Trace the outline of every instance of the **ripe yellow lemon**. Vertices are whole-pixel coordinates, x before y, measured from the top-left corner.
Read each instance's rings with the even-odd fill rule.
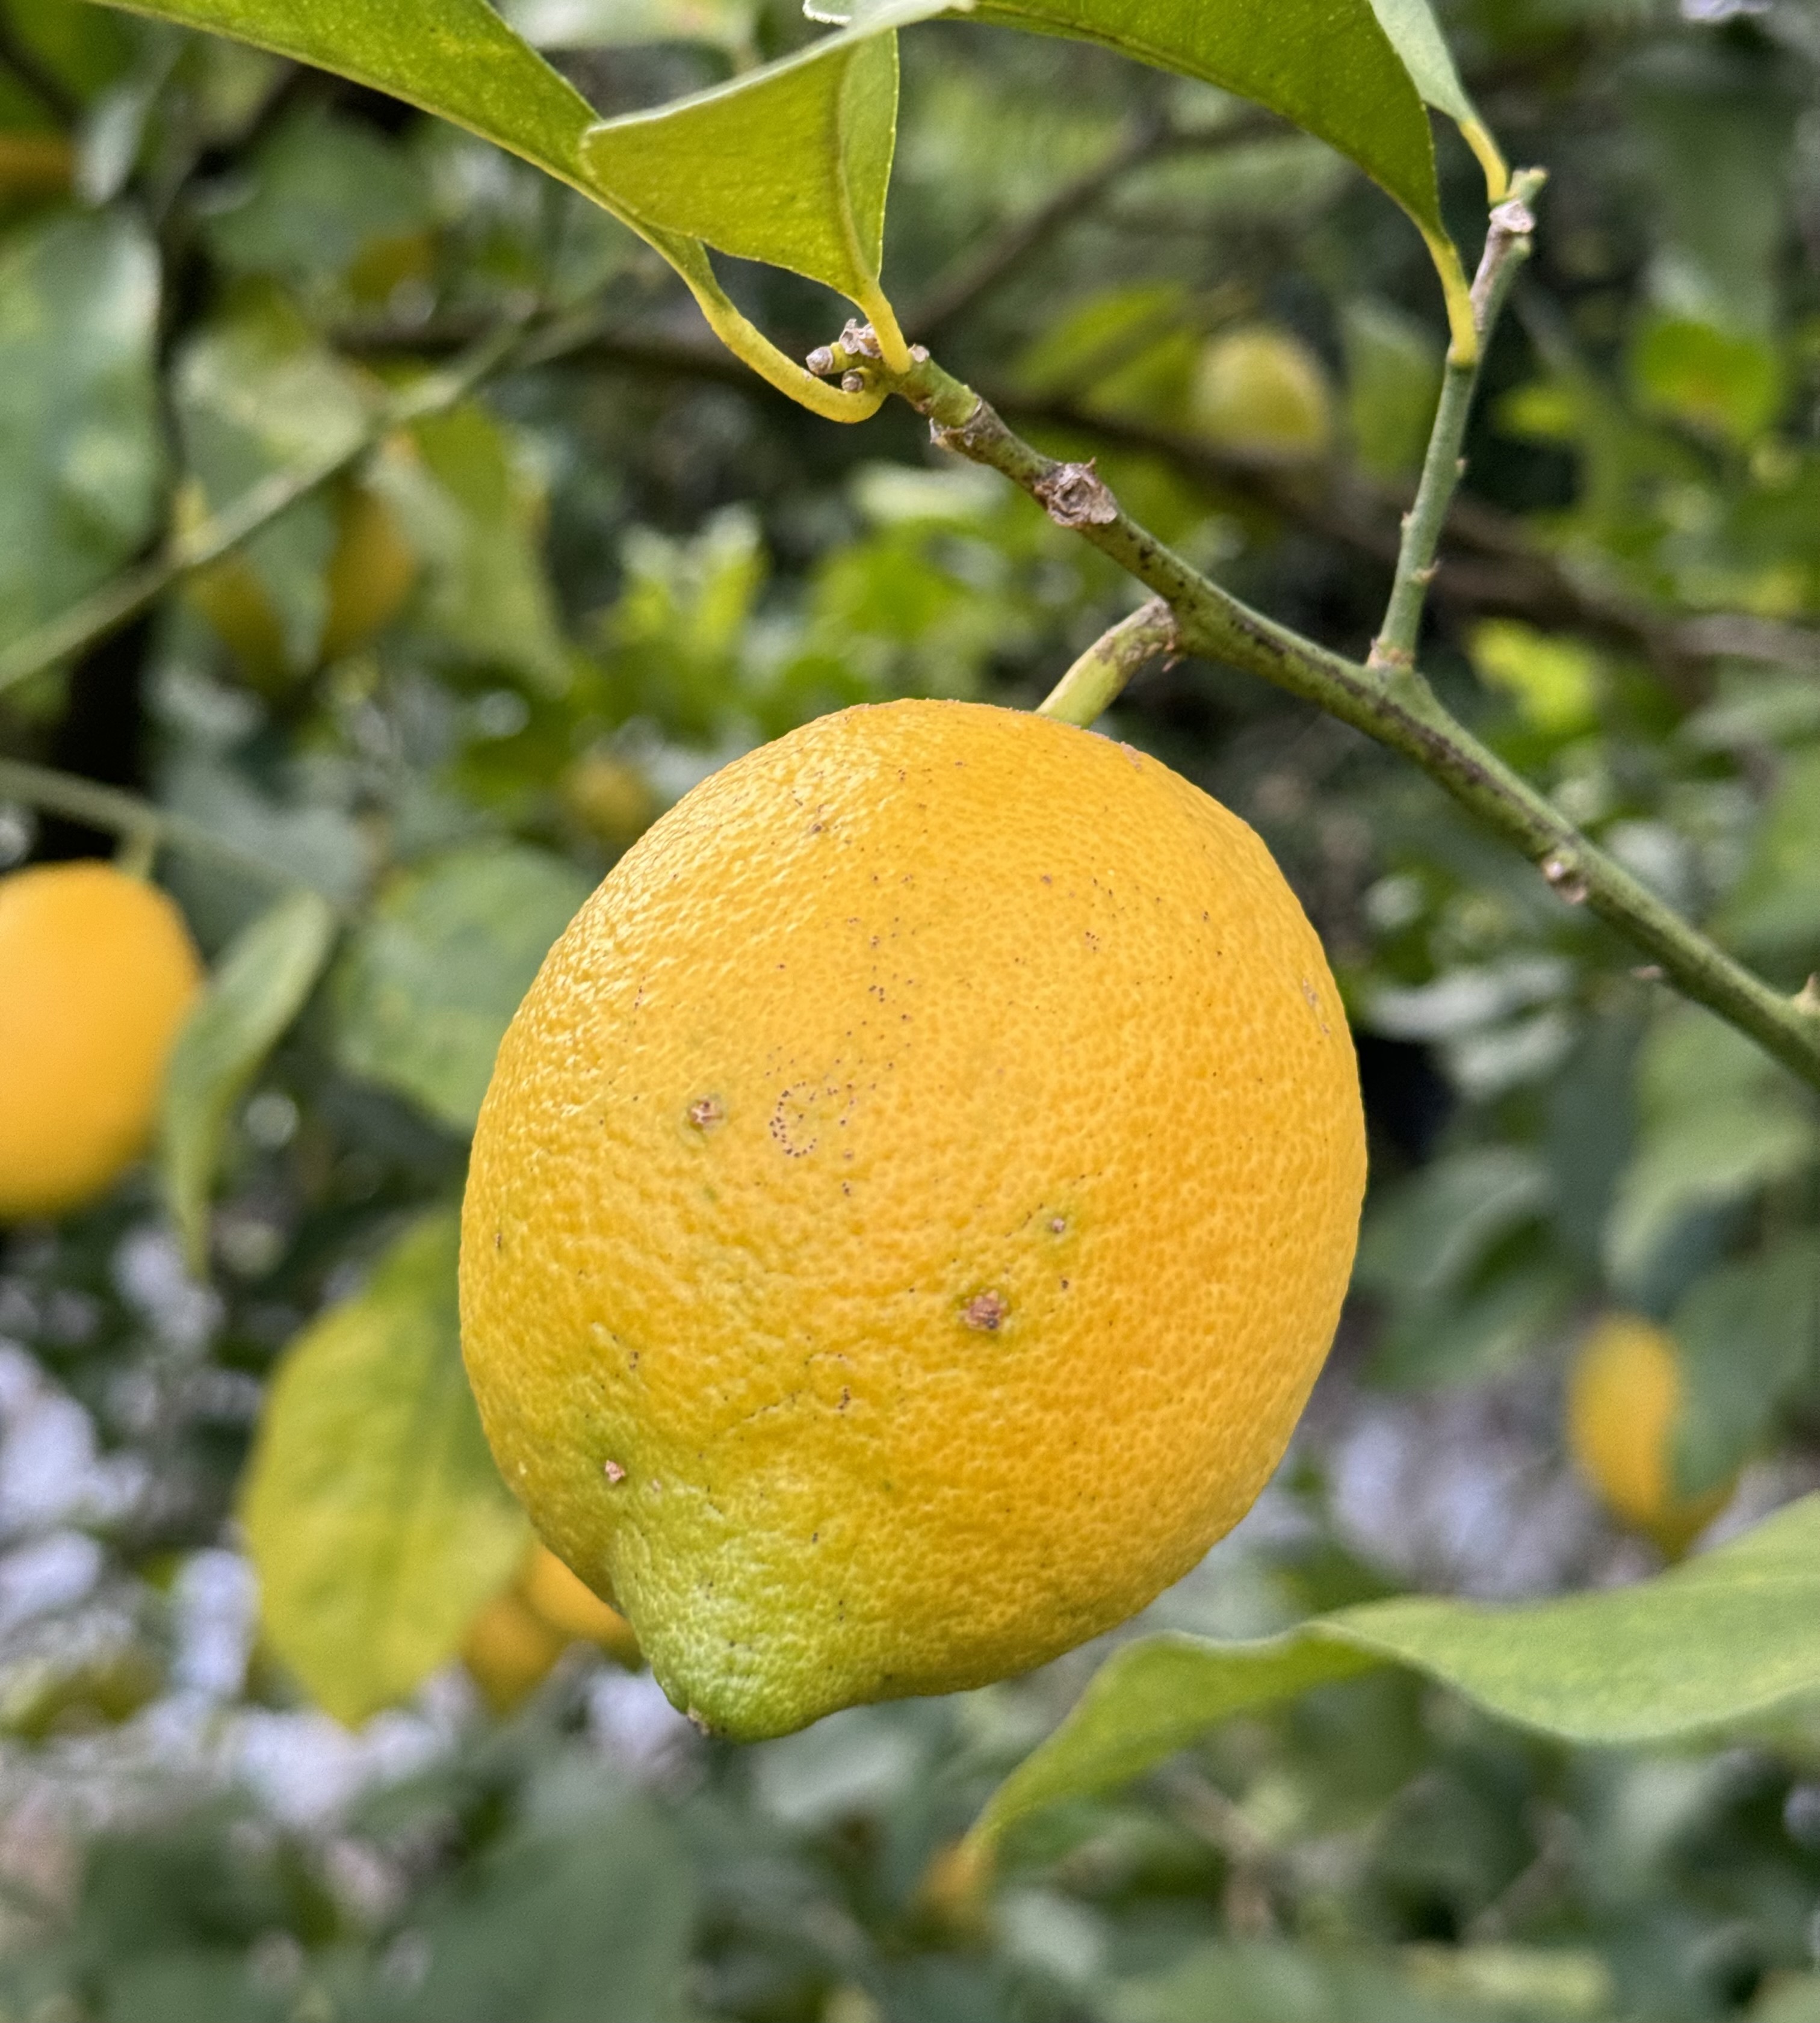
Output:
[[[670,1697],[709,1727],[744,1739],[786,1732],[847,1703],[971,1686],[1034,1666],[1129,1615],[1189,1568],[1245,1511],[1276,1464],[1327,1348],[1350,1268],[1365,1166],[1356,1065],[1339,999],[1316,938],[1264,846],[1239,819],[1155,760],[1056,720],[980,705],[913,701],[840,712],[738,760],[688,795],[624,857],[552,950],[504,1041],[474,1143],[463,1226],[461,1309],[467,1366],[496,1458],[554,1550],[625,1613]]]
[[[1595,1325],[1584,1341],[1572,1375],[1568,1399],[1568,1435],[1572,1453],[1603,1502],[1620,1520],[1652,1537],[1669,1557],[1679,1557],[1730,1499],[1731,1482],[1694,1498],[1677,1497],[1672,1483],[1672,1436],[1684,1390],[1679,1353],[1672,1336],[1641,1315],[1612,1313]]]
[[[162,891],[104,863],[86,862],[30,868],[0,878],[0,1220],[59,1214],[101,1194],[142,1150],[152,1132],[166,1061],[201,979],[199,961],[178,910]]]
[[[1329,380],[1319,358],[1299,339],[1284,331],[1260,325],[1232,331],[1209,341],[1198,363],[1191,397],[1190,414],[1195,430],[1212,443],[1247,454],[1284,461],[1319,457],[1330,447],[1334,432],[1335,406]]]

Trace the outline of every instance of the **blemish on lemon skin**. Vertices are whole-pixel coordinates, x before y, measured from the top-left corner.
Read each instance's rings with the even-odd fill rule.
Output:
[[[697,1130],[705,1132],[725,1121],[725,1105],[716,1097],[708,1096],[694,1099],[688,1107],[687,1114],[688,1123]]]
[[[617,1487],[626,1480],[628,1472],[624,1466],[614,1460],[608,1459],[603,1462],[602,1472],[610,1485]]]
[[[1060,1236],[1065,1233],[1067,1225],[1065,1218],[1056,1216],[1051,1219],[1048,1227],[1053,1235]]]
[[[962,1322],[971,1328],[986,1332],[997,1332],[1010,1315],[1009,1303],[997,1291],[987,1291],[975,1295],[961,1307]]]

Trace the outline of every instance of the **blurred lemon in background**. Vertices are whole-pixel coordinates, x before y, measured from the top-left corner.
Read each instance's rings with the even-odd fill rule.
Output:
[[[1606,1505],[1624,1523],[1647,1535],[1671,1557],[1679,1557],[1728,1502],[1734,1484],[1730,1482],[1696,1498],[1678,1498],[1673,1487],[1672,1442],[1684,1388],[1679,1352],[1672,1337],[1657,1324],[1638,1315],[1614,1313],[1601,1319],[1586,1337],[1571,1377],[1568,1399],[1568,1435],[1571,1453]]]
[[[0,1220],[60,1214],[101,1194],[144,1149],[152,1132],[167,1057],[201,982],[201,966],[179,911],[161,890],[102,862],[83,862],[27,868],[0,879]]]

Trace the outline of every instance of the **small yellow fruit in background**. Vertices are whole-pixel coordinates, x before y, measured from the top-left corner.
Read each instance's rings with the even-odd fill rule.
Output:
[[[1209,340],[1199,358],[1191,395],[1190,416],[1196,433],[1220,447],[1247,455],[1285,461],[1313,459],[1324,454],[1332,443],[1335,403],[1328,377],[1319,358],[1300,339],[1280,329],[1258,324],[1232,331]]]
[[[84,862],[28,868],[0,878],[0,1221],[59,1214],[101,1195],[143,1151],[152,1132],[167,1057],[201,982],[200,964],[178,909],[157,887],[101,862]]]
[[[689,794],[624,856],[552,951],[504,1040],[474,1141],[462,1244],[462,1334],[470,1378],[500,1469],[559,1556],[624,1610],[669,1696],[709,1726],[745,1739],[786,1732],[848,1703],[966,1688],[1032,1667],[1130,1615],[1190,1568],[1243,1515],[1277,1463],[1327,1350],[1350,1271],[1365,1165],[1357,1069],[1342,1006],[1318,941],[1264,846],[1239,819],[1155,759],[1052,719],[969,704],[908,701],[828,716],[738,760]]]
[[[473,1621],[462,1647],[461,1659],[493,1713],[503,1717],[522,1703],[552,1670],[566,1647],[566,1640],[531,1610],[515,1587],[494,1597]]]
[[[336,541],[326,568],[327,609],[317,657],[324,663],[343,657],[376,637],[401,611],[416,583],[418,560],[384,498],[364,486],[345,489],[338,506]],[[192,575],[185,586],[185,595],[233,652],[247,680],[269,695],[281,693],[302,670],[292,665],[280,615],[253,565],[244,552],[236,551]],[[178,516],[186,532],[204,517],[192,493]]]
[[[656,796],[643,774],[632,763],[609,752],[595,752],[578,759],[564,774],[558,788],[565,808],[577,822],[608,849],[625,848],[648,828],[659,810]]]
[[[462,1659],[496,1714],[508,1713],[540,1684],[568,1647],[577,1641],[593,1644],[628,1667],[640,1663],[637,1641],[624,1618],[596,1597],[547,1548],[535,1545],[515,1584],[490,1602],[475,1619],[462,1647]]]
[[[1671,1335],[1653,1322],[1635,1315],[1612,1314],[1599,1321],[1587,1336],[1570,1379],[1567,1430],[1571,1452],[1604,1503],[1623,1522],[1651,1537],[1669,1557],[1678,1557],[1723,1507],[1731,1494],[1731,1482],[1697,1498],[1678,1498],[1672,1487],[1672,1439],[1683,1389],[1679,1352]]]
[[[71,185],[76,151],[71,140],[62,134],[39,131],[0,131],[0,203],[64,194]]]

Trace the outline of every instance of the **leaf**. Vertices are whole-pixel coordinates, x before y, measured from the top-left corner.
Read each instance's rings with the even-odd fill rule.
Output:
[[[578,153],[580,138],[596,118],[586,101],[482,0],[131,0],[127,10],[214,32],[313,64],[382,90],[469,129],[577,187],[588,187]]]
[[[527,1548],[528,1526],[493,1468],[460,1363],[456,1302],[457,1217],[441,1210],[419,1221],[379,1261],[365,1290],[320,1316],[288,1350],[271,1385],[240,1513],[260,1582],[263,1629],[272,1648],[328,1712],[350,1726],[406,1696],[454,1654],[476,1611],[508,1581]]]
[[[425,558],[430,582],[422,622],[466,659],[515,671],[547,693],[560,693],[569,680],[569,655],[541,551],[545,501],[515,438],[481,406],[471,403],[412,425],[408,441],[416,458],[393,455],[377,459],[371,481],[394,510],[415,550]]]
[[[0,643],[22,636],[97,587],[141,547],[156,526],[166,459],[157,420],[155,356],[160,291],[157,254],[139,225],[120,213],[100,217],[60,217],[20,232],[0,255]]]
[[[172,398],[189,481],[179,519],[194,521],[228,507],[273,474],[330,459],[357,441],[371,415],[370,390],[326,348],[276,291],[265,291],[185,344],[172,376]],[[190,594],[234,648],[244,667],[262,686],[280,686],[287,675],[309,669],[318,659],[330,605],[327,573],[338,530],[333,499],[320,491],[299,500],[223,560],[194,578]]]
[[[1378,19],[1426,103],[1453,119],[1484,167],[1490,198],[1494,203],[1503,197],[1509,174],[1493,138],[1466,92],[1428,0],[1371,0]]]
[[[752,0],[505,0],[500,9],[510,24],[536,47],[560,49],[602,48],[646,42],[679,41],[704,42],[745,57],[751,51],[756,9]]]
[[[1754,1720],[1820,1692],[1820,1494],[1807,1496],[1720,1549],[1639,1585],[1508,1608],[1412,1597],[1343,1608],[1272,1639],[1229,1644],[1173,1633],[1128,1644],[1104,1663],[1065,1721],[994,1792],[972,1831],[987,1841],[1038,1807],[1121,1782],[1155,1765],[1227,1717],[1387,1664],[1402,1666],[1448,1686],[1489,1712],[1549,1736],[1588,1746],[1660,1745]]]
[[[337,973],[338,1055],[347,1070],[407,1096],[449,1129],[467,1133],[476,1120],[501,1037],[549,948],[588,895],[589,881],[562,860],[525,846],[476,845],[458,851],[394,880],[354,937]]]
[[[300,1010],[327,960],[336,930],[334,910],[318,893],[301,890],[279,901],[241,931],[217,961],[206,990],[184,1025],[167,1071],[163,1110],[160,1164],[166,1194],[193,1275],[200,1278],[206,1270],[208,1202],[228,1118],[271,1048]]]
[[[1426,232],[1443,237],[1431,134],[1420,96],[1368,0],[983,0],[970,18],[1095,42],[1147,64],[1205,81],[1267,107],[1347,155],[1402,204]]]
[[[1727,1482],[1767,1436],[1789,1393],[1811,1370],[1820,1333],[1820,1250],[1811,1240],[1795,1240],[1761,1257],[1723,1265],[1697,1281],[1675,1308],[1670,1330],[1679,1349],[1686,1392],[1675,1425],[1672,1461],[1675,1491],[1679,1497],[1696,1498]]]
[[[594,126],[584,140],[581,155],[596,185],[633,224],[650,232],[698,239],[734,256],[768,262],[822,282],[870,312],[877,306],[886,193],[895,146],[898,85],[895,26],[941,11],[940,0],[904,0],[791,57],[696,97]]]
[[[564,1768],[558,1822],[538,1822],[488,1849],[472,1874],[463,1877],[427,1923],[429,1970],[415,1992],[383,2014],[406,2023],[679,2023],[695,1909],[694,1879],[673,1825],[650,1801],[623,1791],[596,1794],[573,1767]]]
[[[1658,1019],[1645,1043],[1639,1063],[1640,1124],[1635,1152],[1619,1182],[1603,1245],[1608,1271],[1620,1287],[1642,1285],[1691,1216],[1744,1201],[1763,1187],[1800,1172],[1813,1162],[1820,1147],[1807,1093],[1734,1029],[1694,1006],[1678,1006]]]

